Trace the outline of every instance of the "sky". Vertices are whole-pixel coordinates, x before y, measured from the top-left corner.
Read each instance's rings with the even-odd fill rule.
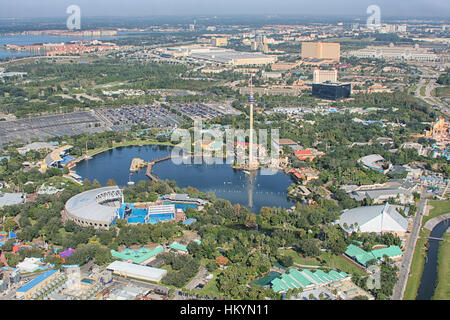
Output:
[[[240,14],[260,14],[323,15],[348,15],[367,16],[366,11],[367,7],[374,4],[380,7],[382,16],[421,17],[450,17],[450,0],[444,0],[0,0],[0,17],[67,17],[66,10],[69,5],[78,5],[81,9],[82,16],[140,16],[165,15],[217,15]]]

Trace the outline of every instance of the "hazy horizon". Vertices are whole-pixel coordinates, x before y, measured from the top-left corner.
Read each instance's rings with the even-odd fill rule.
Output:
[[[450,0],[400,0],[396,1],[382,0],[375,1],[371,0],[318,0],[313,2],[304,0],[247,0],[241,1],[233,0],[225,1],[189,0],[127,0],[126,2],[117,0],[35,0],[0,0],[0,18],[28,18],[67,17],[66,9],[70,5],[78,5],[81,9],[82,15],[86,17],[131,17],[172,16],[216,15],[220,16],[227,15],[296,15],[367,16],[366,10],[369,5],[378,5],[381,10],[382,17],[393,17],[448,18],[450,10]]]

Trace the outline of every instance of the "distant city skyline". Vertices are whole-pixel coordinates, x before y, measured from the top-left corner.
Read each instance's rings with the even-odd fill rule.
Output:
[[[83,15],[87,17],[94,16],[119,16],[124,17],[162,15],[217,15],[248,14],[281,15],[285,14],[296,15],[351,15],[366,16],[366,10],[369,5],[378,5],[381,9],[382,16],[417,17],[450,17],[450,1],[444,0],[400,0],[396,1],[388,0],[318,0],[313,2],[305,0],[230,0],[226,1],[196,0],[129,0],[125,1],[113,0],[21,0],[0,0],[0,17],[4,18],[21,17],[62,17],[67,16],[66,9],[69,5],[79,5]]]

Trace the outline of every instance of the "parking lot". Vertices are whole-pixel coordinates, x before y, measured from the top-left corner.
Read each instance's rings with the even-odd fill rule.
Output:
[[[138,106],[131,106],[109,109],[105,109],[99,112],[113,124],[112,130],[118,127],[124,127],[128,128],[135,125],[146,125],[153,128],[158,128],[177,127],[183,120],[182,118],[169,110],[160,106],[140,105]]]

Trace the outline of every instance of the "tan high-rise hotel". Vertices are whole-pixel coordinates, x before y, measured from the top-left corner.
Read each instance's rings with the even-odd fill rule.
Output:
[[[340,61],[340,43],[324,43],[320,41],[318,42],[302,42],[302,52],[301,50],[302,59],[308,58],[319,59],[328,59],[338,61]]]

